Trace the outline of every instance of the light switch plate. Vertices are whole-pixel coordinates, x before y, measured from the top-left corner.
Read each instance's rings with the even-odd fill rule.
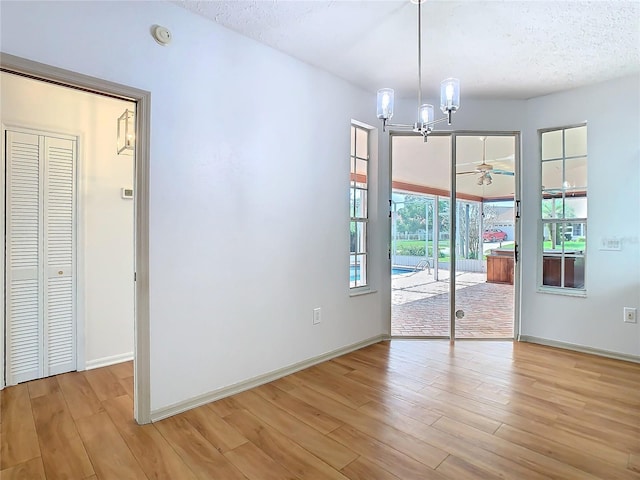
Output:
[[[599,250],[616,251],[620,251],[622,248],[622,240],[618,238],[614,237],[606,237],[602,238]]]

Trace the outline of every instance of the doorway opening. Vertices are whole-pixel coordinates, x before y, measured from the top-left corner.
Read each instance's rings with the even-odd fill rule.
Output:
[[[517,133],[483,132],[449,134],[435,133],[425,143],[421,136],[391,134],[392,196],[392,247],[392,308],[391,331],[394,337],[443,338],[513,338],[516,324],[516,278],[514,260],[518,230],[516,210],[519,137]]]
[[[5,74],[22,77],[100,96],[114,98],[136,106],[134,161],[130,163],[132,170],[130,185],[118,185],[118,196],[133,195],[133,209],[132,224],[134,246],[131,279],[134,283],[133,313],[134,317],[134,416],[138,423],[150,423],[149,329],[148,288],[148,185],[150,93],[144,91],[30,61],[2,53],[0,60],[0,70]],[[6,384],[5,369],[5,350],[3,341],[0,347],[0,357],[2,364],[0,370],[0,388]],[[2,314],[2,326],[4,339],[7,335],[6,328],[5,303],[3,297]],[[29,124],[19,118],[9,120],[14,124]],[[82,132],[68,132],[80,138],[79,143],[82,147]],[[3,276],[2,281],[3,290],[8,287]],[[73,107],[63,113],[73,115]],[[2,255],[2,270],[7,269]],[[113,121],[113,129],[116,129],[117,116]],[[4,197],[1,211],[5,211]],[[114,155],[117,147],[114,143],[113,149]],[[4,165],[2,171],[4,186]],[[5,250],[4,239],[1,247]]]

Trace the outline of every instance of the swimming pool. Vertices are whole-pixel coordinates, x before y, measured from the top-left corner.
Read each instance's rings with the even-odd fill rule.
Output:
[[[415,269],[410,267],[393,267],[391,273],[393,275],[397,275],[411,273],[415,272]]]
[[[391,273],[392,276],[397,275],[405,274],[414,272],[414,269],[410,267],[393,267]],[[350,281],[355,281],[353,280],[359,279],[359,274],[356,269],[356,267],[352,265],[350,268]]]

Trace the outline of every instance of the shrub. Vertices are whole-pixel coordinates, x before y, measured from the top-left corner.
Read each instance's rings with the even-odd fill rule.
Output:
[[[399,245],[396,250],[397,255],[418,256],[425,256],[425,248],[423,244],[423,246],[413,245]]]

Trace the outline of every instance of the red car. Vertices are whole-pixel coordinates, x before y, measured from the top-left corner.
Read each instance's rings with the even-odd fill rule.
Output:
[[[501,242],[507,239],[507,235],[504,231],[497,229],[488,229],[483,232],[483,241],[488,242]]]

